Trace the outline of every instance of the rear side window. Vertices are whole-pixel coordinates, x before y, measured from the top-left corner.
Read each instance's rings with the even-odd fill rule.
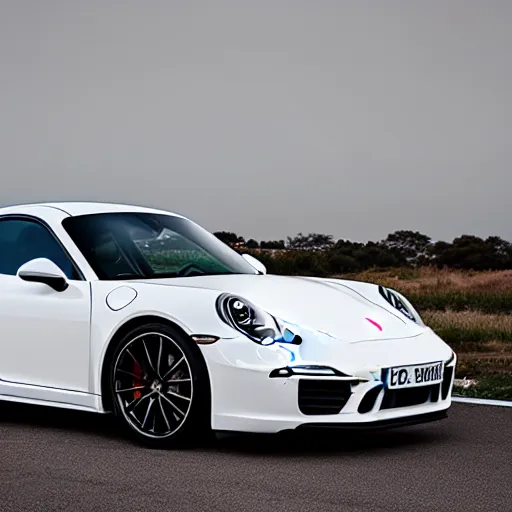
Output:
[[[64,272],[68,279],[75,280],[79,278],[73,264],[51,232],[44,226],[34,221],[18,219],[5,219],[0,221],[0,274],[7,275],[15,275],[20,267],[25,263],[37,258],[46,258],[52,261]]]

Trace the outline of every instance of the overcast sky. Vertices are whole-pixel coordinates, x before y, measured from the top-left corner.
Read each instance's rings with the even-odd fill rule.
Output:
[[[353,240],[379,240],[397,229],[416,229],[436,239],[450,240],[461,234],[498,235],[512,241],[512,0],[373,1],[281,0],[254,1],[90,0],[0,0],[0,205],[47,200],[97,200],[148,205],[183,213],[211,230],[232,230],[248,238],[275,239],[302,232],[320,232]]]

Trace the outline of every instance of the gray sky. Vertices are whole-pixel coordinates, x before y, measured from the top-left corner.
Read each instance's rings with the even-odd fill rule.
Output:
[[[246,237],[271,240],[302,232],[322,232],[353,240],[378,240],[397,229],[416,229],[438,239],[450,240],[461,234],[496,235],[512,240],[512,1],[475,0],[399,1],[215,1],[0,0],[0,204],[53,200],[101,200],[154,206],[182,213],[211,230],[230,229]]]

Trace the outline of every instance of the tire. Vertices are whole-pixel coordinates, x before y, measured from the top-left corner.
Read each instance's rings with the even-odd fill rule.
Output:
[[[199,348],[177,329],[165,324],[152,323],[132,329],[120,340],[111,360],[109,371],[109,392],[116,418],[135,440],[147,447],[159,449],[186,448],[196,446],[210,440],[212,436],[210,425],[210,390],[207,368]]]

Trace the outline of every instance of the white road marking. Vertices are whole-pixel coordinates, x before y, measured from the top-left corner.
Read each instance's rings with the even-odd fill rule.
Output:
[[[497,406],[512,407],[512,401],[497,400],[489,399],[472,398],[466,397],[460,397],[452,396],[452,402],[466,403],[479,404],[484,405]]]

